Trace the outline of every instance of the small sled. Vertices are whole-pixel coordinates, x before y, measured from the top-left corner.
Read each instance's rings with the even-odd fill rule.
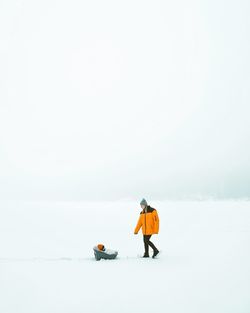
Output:
[[[102,259],[115,259],[117,257],[118,253],[119,252],[110,249],[106,249],[101,243],[93,248],[95,257],[96,260],[98,261]]]

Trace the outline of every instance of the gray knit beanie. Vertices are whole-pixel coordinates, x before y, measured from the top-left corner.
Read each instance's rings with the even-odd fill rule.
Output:
[[[144,205],[147,206],[148,205],[146,200],[143,198],[140,203],[140,205]]]

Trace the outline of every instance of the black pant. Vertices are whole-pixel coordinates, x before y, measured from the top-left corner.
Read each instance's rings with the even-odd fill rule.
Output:
[[[145,255],[148,255],[149,253],[149,245],[154,251],[154,252],[158,251],[158,250],[152,242],[150,241],[151,235],[143,235],[143,238],[145,250]]]

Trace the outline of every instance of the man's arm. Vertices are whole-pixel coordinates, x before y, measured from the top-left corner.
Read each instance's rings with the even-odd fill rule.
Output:
[[[137,234],[139,231],[142,225],[142,220],[141,219],[142,215],[140,213],[140,216],[138,220],[137,224],[134,231],[134,234]]]

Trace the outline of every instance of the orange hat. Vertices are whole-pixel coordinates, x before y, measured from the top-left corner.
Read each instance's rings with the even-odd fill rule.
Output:
[[[97,246],[99,250],[104,251],[105,249],[104,245],[102,244],[98,244]]]

